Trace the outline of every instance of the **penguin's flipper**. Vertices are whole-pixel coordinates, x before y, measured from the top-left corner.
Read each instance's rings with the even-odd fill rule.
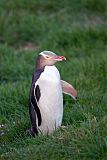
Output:
[[[36,85],[34,88],[34,90],[31,100],[35,110],[38,120],[38,126],[42,125],[41,124],[41,120],[42,121],[41,115],[38,103],[41,95],[39,85]]]
[[[40,90],[38,85],[37,84],[34,88],[33,86],[30,94],[29,107],[29,112],[32,126],[30,130],[31,135],[35,135],[34,134],[38,135],[37,125],[38,126],[42,125],[41,124],[41,115],[40,110],[38,104],[38,103],[40,96]],[[38,125],[37,123],[38,120]]]
[[[61,84],[63,93],[70,95],[72,98],[76,100],[77,96],[77,92],[75,88],[74,90],[74,87],[72,85],[65,81],[61,80]]]
[[[36,114],[33,104],[31,102],[30,100],[29,105],[29,113],[32,127],[25,132],[33,136],[34,138],[36,133],[37,136],[38,134],[36,122]]]

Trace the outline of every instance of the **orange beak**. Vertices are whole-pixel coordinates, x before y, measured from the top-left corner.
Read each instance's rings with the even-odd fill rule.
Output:
[[[67,59],[63,56],[56,56],[53,58],[57,61],[62,61]]]

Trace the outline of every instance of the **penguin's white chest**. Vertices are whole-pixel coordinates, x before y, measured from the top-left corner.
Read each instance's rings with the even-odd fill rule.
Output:
[[[41,75],[37,82],[40,88],[40,92],[41,94],[40,99],[38,103],[38,107],[39,107],[41,113],[42,121],[41,126],[38,127],[42,133],[47,133],[47,134],[52,132],[57,128],[60,126],[61,126],[63,113],[63,100],[62,89],[60,80],[60,76],[59,72],[55,66],[46,66],[43,73]]]

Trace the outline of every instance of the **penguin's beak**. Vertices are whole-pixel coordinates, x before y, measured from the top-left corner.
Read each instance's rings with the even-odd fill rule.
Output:
[[[55,55],[54,60],[58,61],[62,61],[67,59],[63,56],[56,56]]]

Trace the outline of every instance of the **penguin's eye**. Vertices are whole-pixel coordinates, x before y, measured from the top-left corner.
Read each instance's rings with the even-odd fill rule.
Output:
[[[47,56],[46,56],[47,59],[51,57]]]

